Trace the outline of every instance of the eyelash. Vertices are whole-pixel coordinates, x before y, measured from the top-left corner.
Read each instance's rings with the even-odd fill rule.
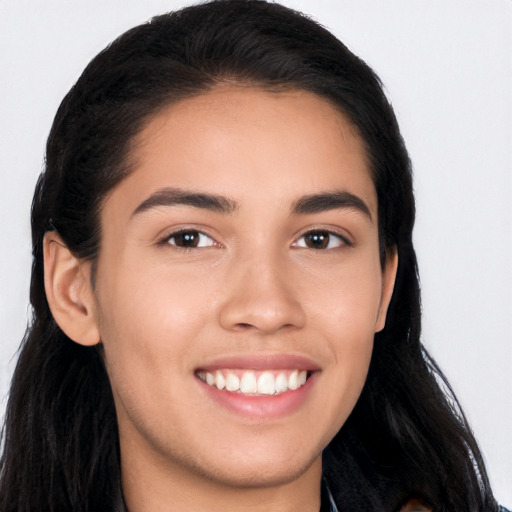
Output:
[[[353,243],[349,241],[346,237],[338,233],[325,229],[313,229],[302,234],[291,246],[295,247],[316,250],[332,250],[344,246],[352,247]],[[200,249],[205,247],[220,246],[214,239],[200,230],[192,229],[183,229],[172,233],[161,240],[158,245],[170,245],[178,249],[188,251],[195,249]],[[171,243],[172,240],[176,241],[181,235],[183,243],[188,235],[193,243],[196,236],[197,245],[185,246],[187,245],[179,245],[175,243]],[[313,237],[316,237],[316,241],[313,238],[313,244],[317,241],[323,243],[327,240],[327,247],[312,247],[305,241],[305,237],[310,237],[310,243]],[[333,238],[337,240],[335,247],[329,247]],[[212,242],[205,245],[201,245],[207,238]]]
[[[201,231],[196,229],[181,229],[183,230],[176,231],[165,237],[159,242],[159,245],[170,245],[175,247],[178,249],[188,251],[195,249],[199,249],[204,247],[219,246],[221,244],[216,243],[213,238]],[[183,240],[186,236],[193,237],[198,237],[197,240],[198,245],[194,246],[181,246],[170,242],[173,238],[176,242],[176,239],[181,236]],[[209,239],[211,243],[204,245],[199,245],[205,238]]]
[[[346,237],[336,232],[325,229],[312,229],[301,235],[297,241],[292,244],[292,246],[302,248],[307,248],[315,250],[331,250],[339,248],[345,246],[352,247],[353,243]],[[320,242],[324,242],[324,240],[327,240],[327,244],[328,246],[333,238],[337,240],[337,245],[334,247],[314,247],[308,246],[305,240],[305,237],[311,237],[310,240],[314,237]],[[304,240],[302,244],[298,242],[303,240]]]

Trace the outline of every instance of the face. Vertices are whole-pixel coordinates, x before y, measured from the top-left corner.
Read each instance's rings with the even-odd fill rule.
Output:
[[[134,171],[109,194],[101,211],[102,243],[97,264],[95,296],[96,320],[101,336],[118,415],[123,467],[128,459],[142,467],[159,467],[185,478],[187,474],[228,485],[261,486],[290,481],[321,467],[320,454],[351,413],[366,379],[375,332],[382,328],[395,274],[392,258],[383,272],[379,255],[377,199],[361,140],[353,127],[328,103],[312,94],[295,91],[272,93],[249,87],[223,87],[168,107],[147,124],[133,145]]]

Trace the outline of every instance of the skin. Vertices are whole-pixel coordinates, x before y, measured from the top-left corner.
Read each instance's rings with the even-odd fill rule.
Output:
[[[87,346],[103,342],[107,370],[112,384],[119,424],[124,492],[130,512],[201,510],[318,511],[322,451],[343,424],[353,408],[365,382],[375,333],[383,328],[398,263],[394,253],[389,254],[383,270],[379,255],[377,200],[361,138],[347,120],[327,102],[305,91],[267,92],[258,88],[223,86],[166,108],[147,123],[132,147],[133,172],[106,197],[101,213],[102,239],[93,291],[90,282],[90,264],[76,259],[53,233],[45,239],[46,285],[49,302],[57,322],[72,339]],[[315,363],[314,377],[302,402],[290,412],[276,417],[241,414],[216,403],[197,376],[197,369],[207,367],[221,357],[275,355],[302,356]],[[236,206],[224,212],[182,204],[141,206],[152,194],[170,188],[224,197]],[[304,196],[344,191],[358,198],[368,211],[353,205],[340,205],[314,213],[293,213],[294,205]],[[185,229],[203,233],[198,248],[177,248],[175,232]],[[310,232],[331,233],[326,248],[310,247]]]

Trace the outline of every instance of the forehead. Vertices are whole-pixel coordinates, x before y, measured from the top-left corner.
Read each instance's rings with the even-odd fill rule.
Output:
[[[346,189],[359,195],[369,204],[371,212],[376,214],[376,197],[363,141],[354,126],[335,108],[327,101],[311,93],[295,90],[272,92],[252,86],[229,86],[217,87],[206,93],[192,97],[166,107],[148,121],[132,144],[131,156],[133,172],[118,188],[124,190],[124,202],[135,204],[142,196],[151,194],[158,187],[179,187],[187,189],[198,189],[248,202],[253,199],[289,203],[308,193],[324,192],[331,189]]]

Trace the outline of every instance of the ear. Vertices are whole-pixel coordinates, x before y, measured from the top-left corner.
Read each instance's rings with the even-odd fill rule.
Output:
[[[393,292],[397,272],[398,262],[398,254],[397,247],[395,245],[387,251],[385,266],[383,272],[383,276],[381,300],[376,325],[375,332],[378,332],[384,329],[386,320],[386,316]]]
[[[91,281],[91,263],[77,258],[68,248],[56,232],[49,232],[45,235],[43,244],[44,266],[44,280],[47,299],[54,319],[65,334],[74,341],[82,345],[91,346],[100,343],[100,337],[96,319],[96,302]]]

